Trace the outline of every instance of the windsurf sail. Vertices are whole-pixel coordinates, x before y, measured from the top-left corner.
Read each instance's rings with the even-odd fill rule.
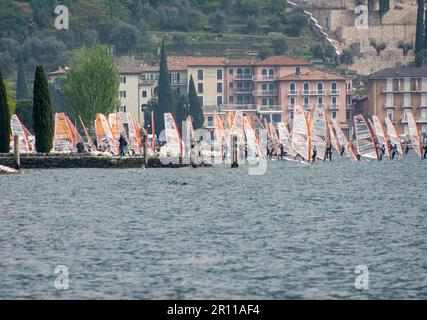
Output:
[[[111,130],[113,134],[116,141],[118,141],[120,137],[121,134],[125,137],[127,136],[125,131],[121,114],[118,112],[115,113],[109,114],[108,118]]]
[[[156,133],[155,124],[154,111],[152,111],[151,114],[151,118],[152,134],[152,149],[155,150],[156,146],[156,138],[157,140]]]
[[[387,117],[385,120],[385,124],[386,122],[388,136],[390,140],[391,144],[394,144],[392,145],[397,146],[397,150],[403,157],[404,153],[403,148],[400,137],[397,131],[397,130],[391,120]]]
[[[168,150],[171,156],[178,156],[182,155],[182,143],[178,127],[171,113],[165,113],[164,115],[165,129],[166,141]]]
[[[371,130],[368,124],[365,119],[363,115],[358,115],[354,117],[354,122],[356,137],[356,142],[358,154],[363,157],[379,160],[379,156],[377,147]]]
[[[259,140],[256,133],[254,126],[250,117],[251,116],[245,116],[244,119],[244,131],[246,139],[246,142],[248,150],[248,158],[253,158],[262,156],[259,144]]]
[[[328,122],[329,133],[330,141],[332,146],[337,152],[339,155],[341,152],[341,147],[337,138],[335,131]]]
[[[413,114],[408,112],[406,114],[408,121],[409,133],[412,145],[413,148],[415,153],[422,159],[423,157],[422,148],[422,144],[421,140],[420,131],[413,116]]]
[[[302,156],[307,162],[311,162],[311,137],[310,128],[308,120],[306,113],[304,109],[301,105],[297,105],[294,109],[293,129],[292,134],[292,147],[296,153]]]
[[[328,129],[327,125],[326,114],[323,106],[317,105],[314,109],[311,119],[311,124],[310,128],[311,130],[312,148],[316,147],[317,151],[317,157],[321,160],[326,160],[326,152],[328,141],[327,142],[328,134]]]
[[[216,116],[215,114],[215,147],[216,151],[220,153],[222,157],[223,158],[227,156],[227,149],[229,145],[230,142],[227,133],[227,131],[222,120],[221,116],[217,114]]]
[[[292,140],[291,135],[288,128],[286,124],[282,122],[281,121],[278,125],[278,131],[280,143],[282,144],[287,155],[294,157],[297,155],[292,147]]]
[[[23,153],[30,153],[34,152],[28,133],[28,131],[22,123],[16,114],[14,114],[11,118],[11,141],[10,145],[12,150],[13,150],[14,144],[14,140],[13,136],[18,135],[19,137],[19,144],[20,152]]]
[[[85,134],[86,139],[88,144],[93,151],[96,151],[96,147],[88,132],[88,131],[82,120],[80,116],[79,115],[79,119]]]
[[[65,113],[56,113],[55,116],[54,139],[53,144],[53,148],[55,152],[76,152],[77,137],[70,126],[70,123]]]
[[[373,122],[373,127],[376,133],[376,138],[377,136],[378,143],[380,146],[384,146],[385,149],[388,157],[391,159],[391,154],[389,141],[387,137],[387,135],[378,117],[377,116],[373,116],[372,118]]]
[[[346,153],[350,156],[351,160],[355,161],[359,161],[355,151],[353,146],[350,142],[348,138],[345,134],[341,127],[336,119],[332,119],[337,138],[341,146],[344,146]]]
[[[97,141],[100,148],[108,152],[112,152],[114,154],[119,154],[117,142],[114,136],[109,123],[104,115],[97,113],[95,123],[96,137]]]
[[[137,122],[135,118],[132,113],[127,113],[127,120],[129,133],[128,138],[130,147],[136,155],[141,155],[141,136],[139,127]]]

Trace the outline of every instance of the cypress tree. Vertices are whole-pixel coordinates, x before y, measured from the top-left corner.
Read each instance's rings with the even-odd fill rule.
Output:
[[[53,146],[54,123],[53,116],[53,109],[50,98],[50,94],[47,79],[42,66],[40,64],[36,69],[34,84],[33,99],[33,122],[36,141],[36,150],[40,153],[49,153]]]
[[[6,88],[3,79],[2,74],[0,69],[0,153],[9,153],[10,149],[10,137],[11,133],[10,118],[10,112],[8,103],[7,98]]]
[[[423,19],[424,21],[424,0],[418,0],[418,11],[417,15],[416,32],[415,52],[417,53],[423,49],[423,40],[424,24]]]
[[[424,24],[425,22],[424,28],[425,26],[424,35],[424,39],[423,48],[426,49],[427,49],[427,10],[425,10],[425,20]]]
[[[155,117],[156,131],[159,133],[163,131],[165,127],[164,120],[164,113],[173,112],[173,100],[171,88],[170,84],[166,53],[164,43],[162,43],[161,52],[160,67],[160,71],[158,85],[158,110],[155,110]]]
[[[189,115],[192,117],[193,121],[194,129],[199,129],[203,127],[204,122],[203,109],[196,91],[195,84],[192,76],[190,77],[189,88],[188,100],[189,102]]]
[[[28,98],[27,82],[26,79],[24,65],[22,58],[20,58],[18,65],[17,80],[16,99],[19,100],[27,100]]]

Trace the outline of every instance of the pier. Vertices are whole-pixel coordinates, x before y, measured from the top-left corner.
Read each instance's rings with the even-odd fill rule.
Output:
[[[89,154],[50,154],[20,154],[20,169],[56,169],[79,168],[140,168],[144,166],[147,168],[172,168],[189,167],[191,164],[166,164],[162,163],[161,159],[157,157],[147,157],[146,159],[142,156],[123,157],[113,156],[114,157],[101,155],[97,156]],[[0,164],[7,167],[14,168],[17,163],[13,154],[0,154]],[[207,164],[203,164],[197,167],[211,167]]]

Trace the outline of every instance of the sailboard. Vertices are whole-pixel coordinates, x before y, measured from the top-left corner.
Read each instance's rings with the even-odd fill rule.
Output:
[[[391,143],[392,144],[395,146],[397,146],[397,150],[403,157],[404,153],[404,152],[400,137],[398,133],[396,128],[390,119],[388,117],[384,119],[386,120],[385,121],[387,129],[387,133]]]
[[[183,154],[182,153],[182,147],[183,149],[181,138],[178,127],[172,114],[170,113],[165,113],[164,115],[165,129],[165,133],[168,152],[169,152],[170,156],[174,156],[178,157]]]
[[[290,133],[286,124],[282,122],[281,121],[278,125],[278,131],[280,143],[282,144],[287,155],[290,155],[293,159],[296,155],[296,153],[292,147],[292,138]]]
[[[412,146],[415,153],[422,159],[423,157],[422,148],[422,144],[421,140],[420,131],[417,125],[413,115],[412,113],[406,113],[406,114],[408,121],[409,133]]]
[[[128,126],[129,133],[128,138],[130,147],[136,155],[141,155],[141,135],[140,131],[139,126],[133,114],[131,113],[126,113]]]
[[[378,117],[377,116],[373,116],[372,118],[373,122],[373,127],[376,133],[377,140],[379,145],[384,147],[386,151],[387,156],[391,159],[391,153],[389,141],[387,137],[387,135]]]
[[[107,151],[111,151],[114,154],[119,154],[117,142],[114,136],[109,123],[107,120],[105,115],[98,113],[96,116],[95,124],[96,138],[99,146]]]
[[[363,115],[358,115],[354,117],[354,122],[356,137],[356,142],[358,154],[363,157],[379,160],[379,155],[377,147],[371,130],[368,124],[365,119]]]
[[[292,147],[295,151],[295,152],[303,157],[306,162],[311,162],[311,137],[310,128],[308,120],[306,113],[304,109],[301,105],[297,105],[294,109],[293,129],[292,134]]]
[[[55,113],[55,122],[54,133],[53,148],[54,152],[61,152],[67,153],[76,152],[77,138],[70,125],[68,118],[65,113]]]
[[[312,113],[310,129],[311,129],[312,148],[316,147],[317,151],[317,157],[321,160],[326,160],[326,151],[328,143],[328,131],[326,115],[325,111],[323,106],[317,105]]]
[[[19,142],[20,152],[23,153],[30,153],[34,152],[34,149],[30,141],[30,137],[29,136],[28,131],[22,123],[16,114],[14,114],[11,118],[11,140],[10,145],[12,150],[13,150],[14,144],[14,140],[13,136],[18,135],[19,137]]]
[[[355,151],[353,146],[350,142],[348,138],[345,134],[341,127],[336,119],[333,119],[332,122],[340,145],[343,146],[346,152],[350,157],[352,161],[358,161],[358,158]]]

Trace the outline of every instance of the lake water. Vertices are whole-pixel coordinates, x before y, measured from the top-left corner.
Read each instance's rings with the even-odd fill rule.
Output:
[[[321,163],[309,166],[283,161],[269,162],[267,173],[262,176],[249,176],[246,168],[232,169],[227,166],[200,169],[186,168],[181,169],[115,170],[99,169],[26,171],[20,176],[0,176],[0,298],[59,299],[291,299],[370,299],[427,298],[427,224],[426,195],[427,162],[412,158],[399,162],[354,162]],[[65,264],[69,273],[69,290],[55,289],[55,267]],[[369,272],[369,290],[358,290],[355,286],[355,267],[365,265]]]

